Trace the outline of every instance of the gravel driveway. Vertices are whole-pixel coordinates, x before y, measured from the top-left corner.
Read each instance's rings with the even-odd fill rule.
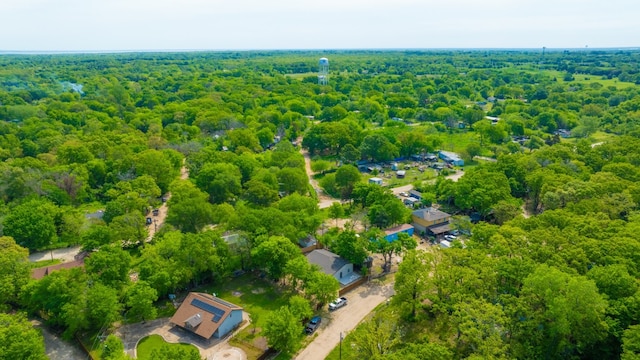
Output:
[[[348,300],[348,305],[333,312],[329,313],[329,316],[323,318],[323,323],[317,331],[318,335],[311,343],[296,356],[296,359],[303,360],[322,360],[339,344],[341,332],[345,334],[355,328],[376,306],[385,301],[394,293],[393,284],[381,285],[375,282],[371,282],[361,286],[345,295]]]

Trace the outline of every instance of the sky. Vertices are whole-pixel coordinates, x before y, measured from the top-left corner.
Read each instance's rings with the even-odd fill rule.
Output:
[[[274,49],[405,49],[456,48],[601,48],[640,47],[640,0],[341,0],[310,1],[306,0],[0,0],[0,51],[120,51],[143,50],[251,50]]]

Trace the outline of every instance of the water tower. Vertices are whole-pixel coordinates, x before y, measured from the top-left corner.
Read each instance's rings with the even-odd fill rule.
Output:
[[[324,57],[319,59],[318,85],[327,85],[328,83],[328,78],[329,62],[327,58]]]

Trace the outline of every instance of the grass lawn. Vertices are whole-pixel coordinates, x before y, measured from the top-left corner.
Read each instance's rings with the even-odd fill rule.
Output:
[[[56,259],[50,260],[52,259],[46,259],[48,260],[43,260],[35,262],[31,262],[30,264],[33,269],[45,267],[58,264],[62,262],[61,261],[60,259]]]
[[[151,353],[154,349],[159,348],[166,344],[173,347],[188,347],[197,348],[190,344],[177,344],[169,343],[165,342],[161,336],[157,335],[150,335],[150,336],[143,338],[139,343],[136,350],[137,352],[137,359],[142,360],[148,359],[151,360]]]

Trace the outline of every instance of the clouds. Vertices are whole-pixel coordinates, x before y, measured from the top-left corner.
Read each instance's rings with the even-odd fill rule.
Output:
[[[637,46],[640,32],[636,19],[640,18],[640,5],[630,0],[610,0],[606,2],[590,0],[520,0],[459,0],[445,1],[423,0],[327,0],[323,1],[283,0],[262,1],[252,0],[38,0],[3,0],[0,4],[0,50],[52,50],[237,49],[348,48],[409,48],[508,47],[595,47]]]

